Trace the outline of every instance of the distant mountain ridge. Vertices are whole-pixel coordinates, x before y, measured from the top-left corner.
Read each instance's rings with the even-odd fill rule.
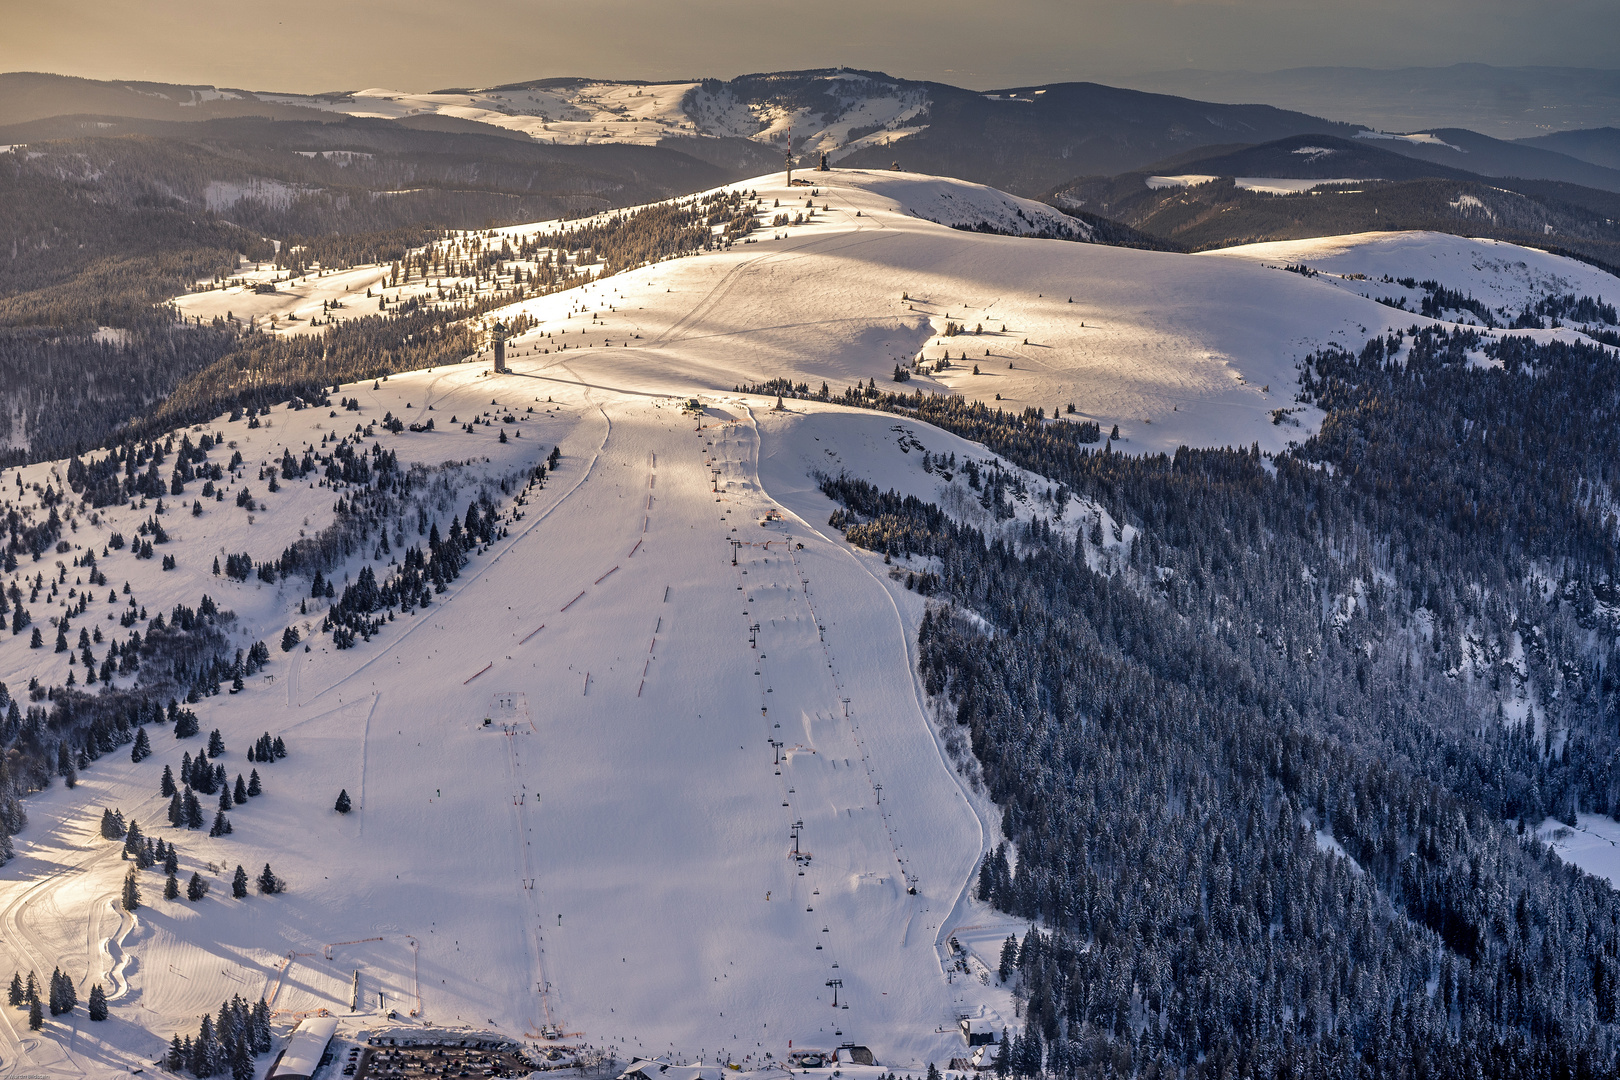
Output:
[[[1600,128],[1567,131],[1518,140],[1520,144],[1554,151],[1608,168],[1620,169],[1620,127],[1604,127]]]
[[[1045,196],[1049,202],[1094,223],[1099,216],[1183,250],[1203,250],[1244,244],[1366,232],[1421,230],[1500,239],[1572,255],[1616,273],[1620,259],[1620,194],[1551,180],[1486,177],[1386,150],[1383,143],[1323,136],[1294,136],[1257,146],[1217,147],[1210,156],[1190,152],[1160,161],[1143,170],[1111,176],[1080,177],[1056,186]]]
[[[737,145],[745,141],[779,162],[790,148],[802,163],[814,164],[822,154],[857,167],[885,167],[897,159],[906,169],[943,173],[1031,196],[1079,173],[1116,173],[1204,145],[1263,142],[1302,132],[1350,136],[1359,128],[1269,106],[1218,105],[1083,82],[985,92],[849,69],[821,69],[660,84],[579,79],[546,79],[476,90],[415,94],[378,89],[302,95],[145,83],[103,82],[27,73],[0,74],[0,140],[84,135],[82,117],[188,121],[252,115],[281,120],[332,118],[334,114],[510,136],[517,133],[545,143],[665,145],[706,161],[718,145],[739,159],[755,153]]]
[[[1119,79],[1122,86],[1219,102],[1265,102],[1394,131],[1418,131],[1438,127],[1464,127],[1501,139],[1528,139],[1553,131],[1620,125],[1620,70],[1545,66],[1505,67],[1465,62],[1448,66],[1381,69],[1318,66],[1263,72],[1189,70],[1154,72]]]
[[[286,120],[381,119],[419,130],[500,136],[562,146],[636,145],[664,147],[744,176],[769,168],[791,154],[801,166],[828,160],[864,168],[901,167],[984,183],[1029,197],[1079,175],[1116,175],[1206,147],[1263,144],[1298,134],[1371,139],[1384,150],[1478,175],[1525,177],[1620,191],[1620,169],[1582,155],[1620,153],[1614,141],[1599,134],[1547,142],[1510,142],[1449,126],[1410,136],[1387,136],[1360,123],[1341,122],[1269,105],[1221,104],[1082,81],[983,91],[847,68],[825,68],[670,82],[554,77],[493,86],[415,93],[378,88],[305,95],[202,86],[88,80],[29,73],[0,74],[0,142],[110,134],[103,124],[134,120],[186,123],[252,117]]]

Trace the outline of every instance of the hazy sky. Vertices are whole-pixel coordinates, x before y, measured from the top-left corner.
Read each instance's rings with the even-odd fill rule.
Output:
[[[1183,68],[1270,70],[1306,65],[1427,66],[1473,61],[1505,65],[1615,66],[1620,32],[1620,0],[787,0],[44,0],[0,0],[0,70],[35,70],[102,78],[128,78],[308,92],[381,86],[405,90],[482,85],[560,75],[660,79],[843,65],[982,88]]]

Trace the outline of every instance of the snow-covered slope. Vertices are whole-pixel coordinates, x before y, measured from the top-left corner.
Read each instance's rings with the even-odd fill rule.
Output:
[[[420,94],[373,87],[346,95],[315,95],[260,94],[263,100],[355,116],[400,119],[414,116],[437,115],[476,121],[524,133],[540,141],[564,144],[603,142],[649,145],[665,138],[698,136],[701,132],[681,106],[684,98],[698,83],[641,84],[574,80],[558,80],[540,85]]]
[[[178,496],[161,516],[175,569],[104,547],[114,531],[132,538],[157,505],[72,512],[66,583],[26,599],[37,626],[86,588],[75,561],[91,549],[108,580],[73,623],[121,639],[117,615],[133,605],[155,614],[207,594],[234,616],[236,642],[270,641],[272,662],[241,691],[195,703],[203,731],[221,730],[228,774],[249,771],[242,752],[264,730],[286,739],[288,759],[258,766],[266,793],[233,810],[229,838],[167,826],[157,778],[202,743],[150,726],[154,757],[132,764],[126,746],[27,802],[31,823],[0,886],[5,958],[23,972],[65,966],[80,986],[107,985],[116,1024],[90,1024],[80,1010],[33,1035],[8,1011],[0,1053],[51,1075],[139,1067],[231,993],[268,997],[284,1022],[321,1007],[346,1017],[345,1030],[460,1024],[522,1037],[554,1024],[582,1043],[640,1053],[747,1057],[856,1039],[899,1068],[946,1059],[959,1012],[1010,1023],[1011,1000],[976,977],[947,977],[945,942],[953,929],[992,966],[998,938],[964,893],[989,832],[990,812],[938,745],[907,656],[923,601],[823,524],[831,504],[806,480],[806,464],[832,449],[881,483],[937,486],[888,417],[796,403],[786,415],[728,396],[694,416],[658,393],[606,389],[589,363],[600,351],[515,359],[507,377],[471,364],[336,390],[360,410],[273,410],[258,427],[220,417],[211,461],[241,451],[245,468],[193,517]],[[365,436],[449,487],[437,524],[483,489],[502,507],[502,535],[427,607],[399,613],[370,641],[339,651],[317,625],[330,600],[309,600],[307,579],[235,582],[211,573],[212,559],[243,550],[262,560],[333,522],[333,501],[352,492],[308,477],[269,494],[253,470],[388,414],[437,419],[436,431]],[[94,830],[105,806],[180,846],[182,880],[195,869],[213,886],[203,901],[161,900],[158,872],[141,874],[146,903],[130,916],[113,905],[128,864]],[[27,635],[0,638],[0,679],[16,690],[65,682],[70,654],[27,648]],[[425,542],[418,519],[406,514],[388,542],[348,562],[344,579]],[[13,503],[37,508],[36,483],[60,489],[67,467],[52,462],[4,474]],[[230,898],[230,873],[269,862],[289,884],[284,895]],[[542,490],[522,484],[554,444],[563,455]],[[934,452],[987,456],[967,442],[923,430]],[[273,647],[288,623],[304,638],[290,654]],[[347,1003],[358,970],[364,1005],[352,1016]],[[340,788],[355,801],[348,817],[331,810]],[[233,502],[245,485],[259,504],[251,511]],[[24,589],[49,560],[18,573]],[[830,1008],[832,978],[841,979],[839,1011]]]
[[[1549,296],[1576,295],[1613,302],[1620,297],[1620,279],[1597,268],[1560,255],[1490,239],[1469,238],[1434,232],[1393,232],[1356,234],[1239,246],[1208,253],[1256,262],[1269,266],[1302,265],[1319,272],[1322,280],[1370,298],[1404,299],[1415,310],[1424,292],[1402,285],[1400,280],[1435,281],[1449,289],[1469,295],[1510,319],[1527,305]]]
[[[1018,410],[1034,406],[1119,429],[1126,451],[1170,451],[1181,445],[1249,445],[1275,451],[1310,434],[1320,417],[1311,409],[1292,412],[1299,358],[1329,342],[1356,348],[1371,335],[1428,321],[1413,313],[1422,294],[1380,279],[1411,275],[1509,307],[1556,292],[1611,297],[1610,276],[1572,260],[1506,244],[1423,233],[1323,239],[1184,255],[1033,238],[975,235],[970,229],[1056,235],[1079,224],[1048,207],[963,181],[897,172],[835,169],[797,174],[816,186],[788,189],[780,172],[735,185],[758,196],[759,221],[816,210],[806,223],[765,229],[721,250],[619,273],[578,290],[528,300],[494,314],[509,318],[521,311],[539,322],[510,347],[519,354],[610,348],[590,363],[612,386],[725,388],[783,377],[839,391],[857,381],[889,382],[896,366],[919,360],[905,389],[955,393]],[[177,301],[188,316],[299,314],[282,332],[306,332],[323,299],[344,299],[333,319],[372,313],[385,268],[362,268],[280,284],[273,295],[238,288],[194,293]],[[447,279],[419,279],[386,291],[392,299],[428,296]],[[479,242],[543,236],[559,223],[505,227]],[[1326,272],[1310,278],[1280,268],[1301,261]],[[1377,301],[1411,291],[1407,312]]]
[[[262,100],[354,116],[392,119],[436,115],[481,122],[523,133],[540,141],[559,144],[615,143],[650,145],[667,138],[744,138],[786,149],[790,129],[797,153],[813,156],[823,152],[835,157],[923,130],[930,101],[922,88],[856,72],[829,72],[819,75],[792,72],[774,92],[769,79],[750,81],[745,95],[736,83],[704,82],[643,83],[562,78],[493,88],[417,93],[375,87],[342,95],[259,94]]]
[[[1056,212],[976,185],[904,173],[836,171],[748,181],[763,227],[742,242],[617,274],[489,314],[537,320],[508,346],[509,375],[492,374],[486,359],[333,390],[357,408],[275,408],[258,423],[221,417],[183,435],[218,437],[209,464],[244,458],[204,501],[198,480],[158,503],[91,510],[66,501],[66,549],[5,575],[47,637],[0,634],[0,678],[21,698],[85,669],[50,648],[50,616],[103,634],[89,646],[98,664],[150,616],[209,597],[228,612],[233,644],[270,643],[272,661],[241,690],[195,703],[203,731],[221,730],[228,774],[249,771],[242,752],[263,731],[286,739],[288,759],[259,766],[266,793],[233,810],[230,837],[168,826],[157,777],[200,743],[151,724],[154,757],[135,764],[124,747],[26,802],[31,820],[0,883],[0,949],[15,967],[108,986],[116,1024],[89,1024],[81,1011],[35,1035],[5,1010],[0,1056],[54,1076],[137,1068],[231,993],[271,998],[282,1022],[320,1007],[345,1015],[345,1030],[464,1024],[521,1037],[555,1025],[573,1044],[757,1063],[767,1051],[861,1041],[902,1071],[959,1055],[958,1016],[1011,1023],[1014,1003],[985,975],[1010,927],[965,893],[998,818],[973,781],[973,764],[931,720],[909,655],[923,603],[904,581],[926,561],[888,565],[833,532],[814,473],[847,471],[989,526],[961,480],[922,460],[992,456],[948,434],[887,415],[731,392],[734,385],[785,377],[836,390],[911,367],[908,388],[1074,412],[1120,432],[1122,450],[1256,443],[1275,450],[1312,429],[1309,411],[1277,425],[1272,410],[1292,408],[1296,360],[1306,351],[1419,320],[1355,292],[1364,280],[1282,272],[1277,255],[1182,255],[956,229],[1055,232]],[[418,469],[412,501],[332,574],[339,590],[369,563],[381,577],[482,493],[499,509],[499,533],[429,605],[395,609],[373,637],[341,650],[320,625],[332,602],[300,579],[230,581],[211,566],[243,551],[260,563],[333,525],[352,488],[317,471],[266,490],[283,453],[329,455],[340,442]],[[364,268],[279,284],[275,294],[217,288],[180,298],[187,315],[289,315],[351,318],[389,268]],[[127,863],[95,831],[104,806],[179,844],[182,868],[213,883],[203,901],[161,900],[159,875],[143,875],[146,904],[131,916],[113,907]],[[1527,289],[1577,282],[1572,270],[1499,245],[1490,264],[1463,250],[1434,255],[1457,290],[1539,266]],[[0,473],[0,498],[40,519],[69,467],[58,461]],[[1078,534],[1101,508],[1054,505],[1038,478],[1026,477],[1018,517],[1050,516]],[[229,897],[230,873],[271,863],[290,888],[280,896]],[[157,520],[169,538],[149,560],[110,545]],[[445,242],[490,244],[558,229],[541,222]],[[415,279],[385,292],[426,299],[469,282]],[[541,488],[528,481],[555,445],[561,457]],[[387,432],[387,414],[432,430]],[[353,972],[359,971],[363,1006],[348,1014]],[[275,648],[289,624],[301,638],[290,652]],[[348,817],[331,809],[340,789],[355,801]],[[90,551],[108,584],[87,586]]]
[[[1353,345],[1386,328],[1411,325],[1412,317],[1330,285],[1248,262],[1040,239],[982,235],[940,226],[928,217],[1048,230],[1055,212],[978,185],[917,174],[834,169],[800,174],[817,187],[786,189],[780,173],[738,185],[761,196],[763,219],[813,203],[818,212],[812,223],[756,233],[759,242],[628,271],[577,291],[514,305],[539,323],[512,346],[519,352],[610,347],[591,364],[611,386],[734,386],[784,377],[837,391],[857,381],[888,382],[896,365],[923,360],[904,389],[954,393],[1015,409],[1041,407],[1120,429],[1124,448],[1139,451],[1173,450],[1177,445],[1259,445],[1273,451],[1311,431],[1316,419],[1310,409],[1293,415],[1294,423],[1274,424],[1274,410],[1294,408],[1295,362],[1329,340]]]

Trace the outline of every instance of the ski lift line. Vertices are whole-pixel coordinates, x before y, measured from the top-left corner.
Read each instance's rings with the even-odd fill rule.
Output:
[[[520,645],[525,643],[545,628],[546,624],[542,624],[519,641]]]
[[[543,933],[540,929],[538,889],[522,889],[527,894],[536,929],[524,934],[527,943],[532,943],[536,968],[540,976],[540,996],[546,1027],[554,1027],[549,1002],[550,981],[546,978]],[[537,876],[533,870],[531,849],[525,838],[524,817],[526,810],[521,803],[513,808],[513,822],[521,856],[522,870],[521,886],[524,880],[533,880]],[[519,775],[521,764],[513,734],[509,729],[507,734],[509,778],[514,785],[520,784]]]
[[[357,801],[357,808],[363,811],[365,807],[366,783],[368,762],[369,728],[381,694],[373,693],[370,706],[367,711],[362,733],[362,748],[360,767],[359,797]],[[359,834],[363,836],[366,818],[362,813],[359,823]]]
[[[384,941],[383,937],[378,936],[364,939],[357,939],[353,941],[349,941],[329,943],[324,946],[324,958],[328,960],[333,959],[332,951],[335,947],[379,941]]]
[[[417,1000],[417,1009],[410,1015],[419,1016],[424,1012],[420,991],[419,964],[419,944],[416,938],[408,935],[406,939],[412,949],[413,963],[413,978],[415,993]]]
[[[849,699],[843,696],[843,686],[834,673],[833,681],[844,707],[844,716],[850,723],[852,738],[861,749],[865,749],[864,742],[861,738],[855,718],[849,711]],[[885,830],[898,864],[903,868],[905,864],[890,816],[886,814],[880,814]],[[878,797],[878,783],[872,771],[869,755],[862,755],[862,761],[875,797]],[[797,562],[796,554],[790,543],[788,550],[791,561],[802,577],[803,573]],[[806,593],[805,601],[819,627],[822,623]],[[828,658],[830,671],[832,662],[830,646],[822,639],[824,654]],[[901,876],[909,881],[912,875],[904,871]]]
[[[492,668],[494,662],[490,661],[484,667],[464,681],[463,685],[467,685],[474,680]]]
[[[280,969],[276,984],[268,998],[267,1005],[273,1007],[284,982],[287,971],[291,968],[295,954],[290,951],[286,956],[285,962]]]
[[[643,678],[638,685],[637,697],[641,698],[645,683],[645,679]]]
[[[593,585],[598,585],[613,573],[619,569],[619,565],[616,565],[593,582]]]
[[[583,590],[560,609],[560,612],[565,612],[571,607],[580,599],[585,595],[587,590]]]
[[[644,542],[642,539],[638,539],[636,544],[631,551],[626,557],[627,559],[633,556],[640,548]]]

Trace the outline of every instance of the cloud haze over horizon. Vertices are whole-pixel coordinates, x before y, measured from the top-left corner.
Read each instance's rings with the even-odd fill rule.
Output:
[[[1620,39],[1620,4],[1610,0],[1204,0],[1003,0],[995,4],[957,0],[825,0],[812,6],[776,0],[595,0],[589,4],[536,0],[487,0],[474,8],[438,0],[288,0],[272,5],[230,5],[198,0],[55,0],[50,4],[0,0],[8,31],[0,42],[0,70],[33,70],[88,77],[210,84],[299,93],[382,86],[413,91],[563,76],[664,80],[843,65],[979,88],[1112,77],[1187,68],[1263,71],[1322,64],[1382,68],[1478,62],[1500,65],[1614,66],[1613,42]]]

